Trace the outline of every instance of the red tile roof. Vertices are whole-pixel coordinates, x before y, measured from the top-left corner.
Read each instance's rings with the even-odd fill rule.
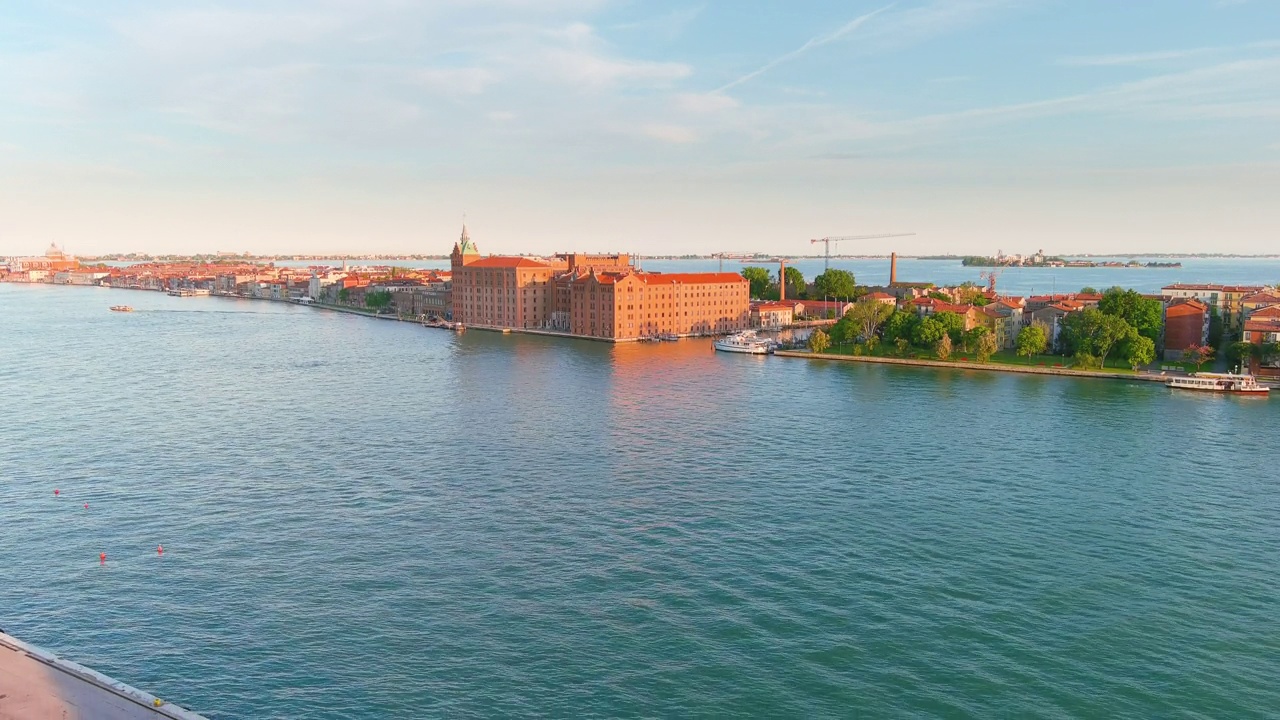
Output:
[[[653,273],[647,272],[638,275],[646,284],[728,284],[749,283],[742,275],[735,273]]]
[[[1207,306],[1197,300],[1191,299],[1181,302],[1176,302],[1169,305],[1166,309],[1166,317],[1181,317],[1195,315],[1201,315],[1208,311]]]
[[[553,267],[548,263],[526,257],[500,256],[490,256],[465,264],[465,268],[509,268],[526,267],[530,268]]]

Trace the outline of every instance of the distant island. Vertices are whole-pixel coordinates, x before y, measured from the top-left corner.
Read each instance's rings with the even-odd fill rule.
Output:
[[[1038,267],[1061,268],[1182,268],[1182,262],[1168,262],[1152,261],[1144,263],[1133,260],[1125,262],[1112,260],[1104,261],[1076,260],[1053,256],[1046,256],[1039,252],[1029,256],[1013,255],[1007,256],[1000,254],[993,256],[966,256],[961,259],[962,266],[973,267]]]

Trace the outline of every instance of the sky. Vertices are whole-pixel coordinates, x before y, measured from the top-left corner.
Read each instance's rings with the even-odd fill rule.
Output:
[[[186,0],[9,0],[0,14],[0,255],[40,253],[53,241],[73,252],[448,253],[465,219],[482,253],[546,253],[563,250],[626,251],[643,255],[729,252],[815,253],[811,238],[901,232],[914,236],[840,243],[841,253],[995,253],[1280,252],[1280,2],[1261,0],[903,0],[669,2],[665,0]]]

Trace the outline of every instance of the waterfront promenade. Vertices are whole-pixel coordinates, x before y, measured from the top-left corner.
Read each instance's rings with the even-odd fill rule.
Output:
[[[1057,368],[1011,365],[999,363],[962,362],[867,356],[857,356],[846,354],[816,353],[805,351],[788,351],[781,350],[774,353],[781,357],[897,365],[968,370],[974,370],[1105,379],[1132,380],[1151,382],[1165,382],[1168,377],[1148,372],[1140,373],[1124,373],[1076,370],[1067,368]]]
[[[202,716],[157,698],[149,694],[0,632],[0,720],[156,720],[166,718],[174,720],[203,720]]]

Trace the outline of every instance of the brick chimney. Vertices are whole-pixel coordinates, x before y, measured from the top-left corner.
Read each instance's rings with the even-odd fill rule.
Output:
[[[896,284],[896,252],[891,253],[890,281],[889,285],[892,286]]]

